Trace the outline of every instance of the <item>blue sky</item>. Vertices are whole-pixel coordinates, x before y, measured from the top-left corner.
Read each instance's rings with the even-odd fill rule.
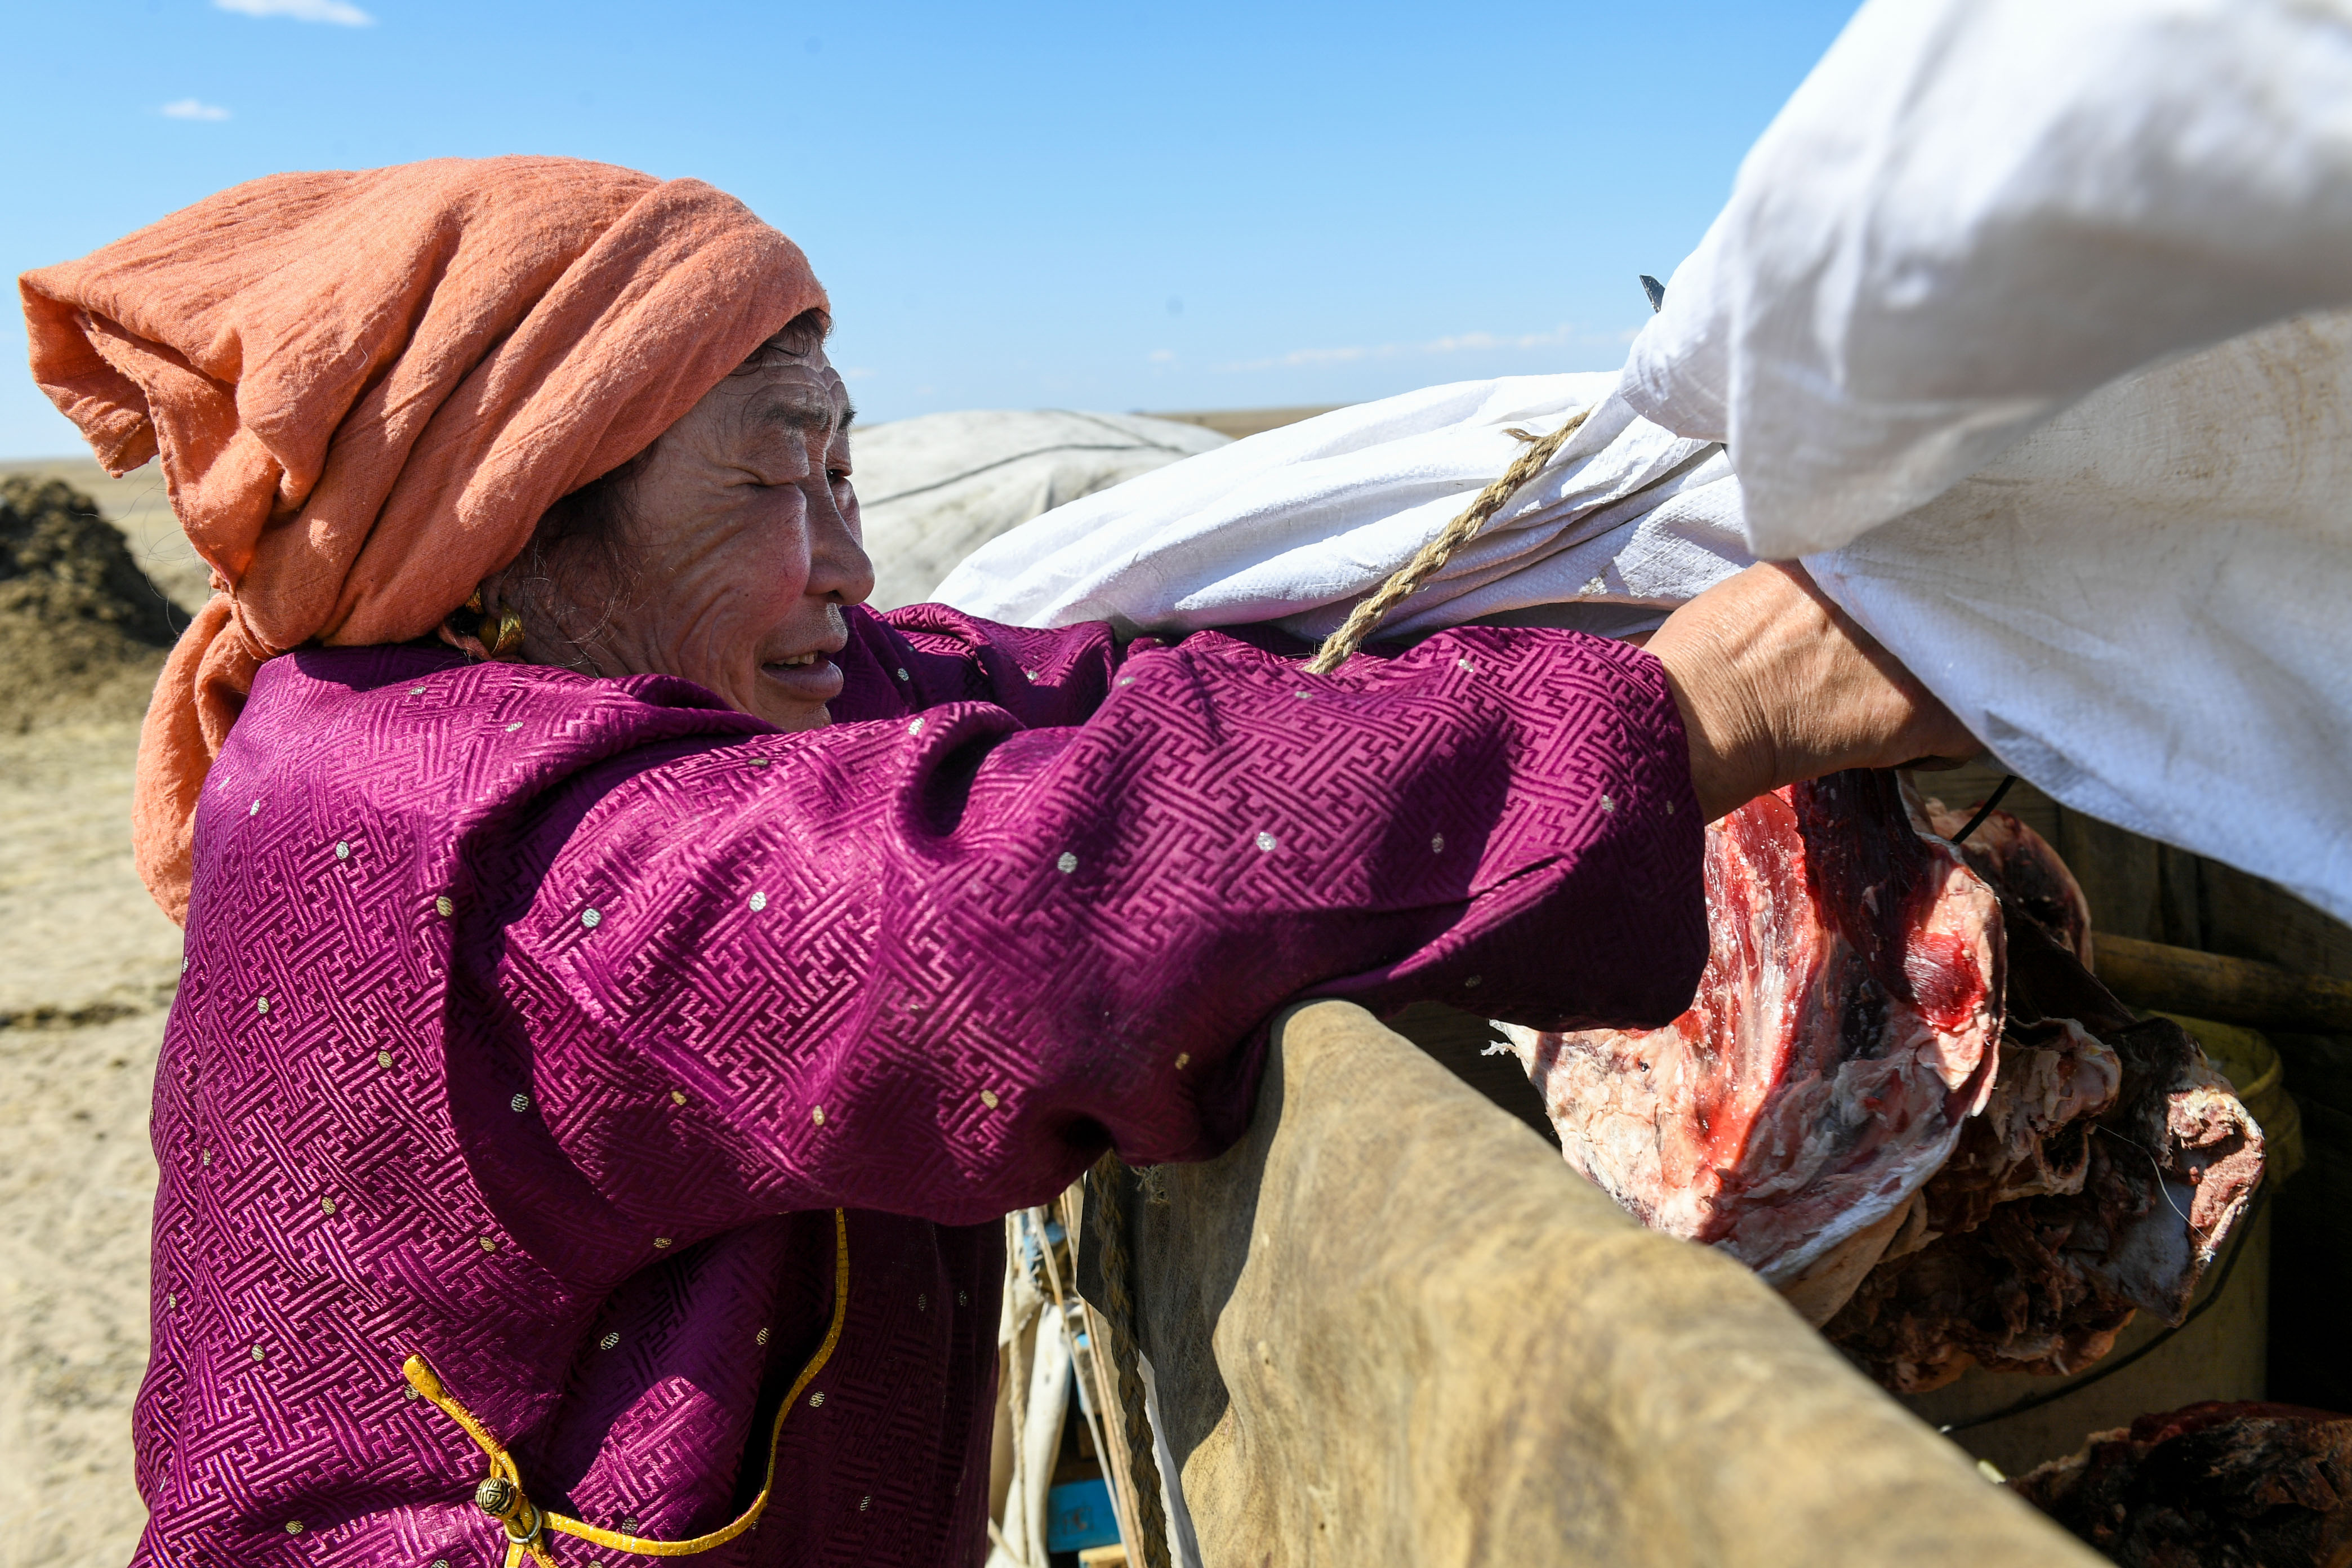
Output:
[[[14,70],[0,106],[0,261],[10,273],[81,253],[218,188],[269,172],[517,152],[570,153],[708,180],[735,193],[807,249],[835,303],[835,353],[868,419],[967,407],[1208,408],[1353,401],[1469,376],[1613,366],[1647,311],[1635,274],[1668,275],[1717,209],[1746,148],[1853,11],[1850,0],[1433,5],[1198,5],[502,4],[493,0],[5,0]],[[18,369],[0,380],[0,458],[75,451],[75,437]],[[21,317],[9,310],[0,343],[11,367],[26,363]]]

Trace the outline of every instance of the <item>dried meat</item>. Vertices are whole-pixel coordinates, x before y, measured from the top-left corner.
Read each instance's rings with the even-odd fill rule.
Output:
[[[2137,1419],[2130,1426],[2095,1434],[2082,1451],[2011,1480],[2012,1489],[2122,1568],[2336,1568],[2352,1558],[2352,1417],[2283,1405],[2210,1402]]]
[[[2000,1142],[1990,1126],[1978,1130],[1919,1197],[1926,1221],[1912,1247],[1891,1246],[1824,1331],[1887,1388],[1923,1393],[1955,1379],[1973,1363],[1998,1370],[2071,1373],[2102,1357],[2139,1309],[2178,1323],[2208,1262],[2246,1211],[2263,1168],[2261,1131],[2191,1037],[2168,1018],[2137,1019],[2039,922],[2015,911],[2008,919],[2008,1027],[2000,1070],[2028,1080],[2035,1069],[2018,1059],[2033,1049],[2078,1049],[2074,1098],[2108,1066],[2077,1043],[2087,1040],[2112,1056],[2116,1087],[2108,1103],[2035,1141],[2032,1116],[2011,1123],[2028,1133]],[[1987,1188],[2034,1184],[2042,1171],[2065,1173],[2053,1190],[1991,1201]]]

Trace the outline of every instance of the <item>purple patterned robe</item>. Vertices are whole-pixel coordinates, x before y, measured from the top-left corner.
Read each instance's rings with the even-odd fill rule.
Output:
[[[402,1360],[419,1351],[514,1454],[535,1500],[593,1523],[674,1540],[723,1524],[755,1491],[772,1414],[831,1318],[835,1205],[849,1210],[845,1335],[782,1426],[779,1492],[760,1526],[700,1563],[968,1564],[982,1553],[1004,1212],[1057,1193],[1110,1142],[1136,1163],[1213,1157],[1244,1127],[1269,1014],[1302,994],[1348,996],[1377,1009],[1440,997],[1546,1028],[1663,1024],[1685,1005],[1706,956],[1698,821],[1677,710],[1647,654],[1564,632],[1466,629],[1317,679],[1286,658],[1215,633],[1120,650],[1104,627],[1017,631],[924,605],[883,618],[856,612],[832,728],[782,735],[673,678],[604,680],[406,647],[298,652],[268,663],[203,793],[185,968],[156,1081],[152,1362],[135,1410],[145,1565],[317,1563],[478,1568],[501,1560],[501,1529],[469,1500],[486,1465],[472,1441],[403,1384]],[[557,1535],[559,1563],[645,1562]]]

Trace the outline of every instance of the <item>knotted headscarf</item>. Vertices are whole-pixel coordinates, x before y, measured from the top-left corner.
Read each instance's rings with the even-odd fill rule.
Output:
[[[184,922],[198,793],[265,659],[305,644],[387,644],[426,635],[523,549],[551,503],[634,458],[768,338],[826,299],[798,247],[714,187],[574,160],[516,157],[268,177],[225,191],[82,258],[21,277],[34,378],[116,476],[160,456],[174,515],[214,574],[215,593],[172,651],[142,727],[132,808],[137,867],[158,904]]]

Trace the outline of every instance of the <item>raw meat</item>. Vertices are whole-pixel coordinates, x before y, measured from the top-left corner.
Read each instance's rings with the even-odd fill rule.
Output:
[[[2352,1418],[2288,1405],[2206,1403],[2137,1419],[2127,1427],[2095,1434],[2083,1451],[2011,1480],[2011,1489],[2096,1550],[2126,1568],[2338,1568],[2352,1558]]]
[[[1969,866],[1998,891],[2007,907],[2034,921],[2072,952],[2086,968],[2092,965],[2091,914],[2087,900],[2075,878],[2049,843],[2013,815],[1995,809],[1960,847]],[[1950,809],[1932,796],[1923,801],[1920,814],[1925,828],[1948,838],[1966,826],[1974,811]]]
[[[1713,950],[1691,1011],[1660,1030],[1544,1034],[1507,1025],[1505,1031],[1545,1100],[1569,1163],[1654,1228],[1720,1247],[1779,1285],[1813,1289],[1810,1315],[1820,1321],[1873,1264],[1992,1089],[2003,973],[2003,936],[1995,897],[1950,845],[1915,828],[1895,773],[1855,771],[1791,786],[1754,801],[1708,828],[1706,871]]]
[[[1895,1239],[1824,1331],[1885,1386],[1906,1393],[1939,1387],[1975,1362],[1995,1369],[2071,1373],[2104,1355],[2138,1308],[2179,1322],[2205,1266],[2246,1210],[2263,1167],[2261,1131],[2191,1037],[2168,1019],[2137,1020],[2040,922],[2012,905],[2007,910],[2008,1026],[2000,1055],[2016,1098],[1996,1103],[1918,1199],[1918,1224]]]

